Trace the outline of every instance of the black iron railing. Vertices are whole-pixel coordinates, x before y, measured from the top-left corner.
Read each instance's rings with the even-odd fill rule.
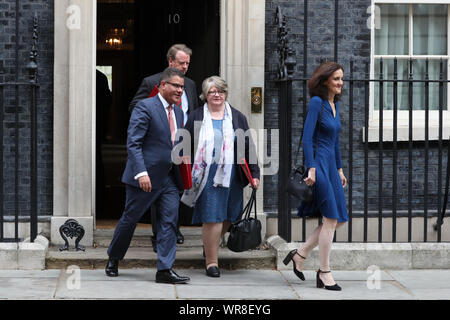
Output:
[[[443,135],[444,87],[450,80],[444,79],[441,72],[439,80],[430,80],[427,71],[423,80],[415,79],[411,71],[414,61],[410,60],[410,72],[408,80],[390,79],[385,79],[382,72],[383,62],[380,62],[380,79],[353,79],[353,62],[350,63],[350,78],[344,79],[344,86],[348,88],[348,101],[341,102],[348,107],[348,111],[341,115],[341,119],[348,113],[348,152],[347,158],[348,164],[347,174],[348,182],[348,208],[349,214],[348,241],[352,242],[353,199],[354,189],[353,161],[354,145],[354,133],[353,122],[355,93],[353,87],[364,85],[364,139],[363,143],[364,153],[364,175],[363,236],[363,241],[367,241],[368,231],[368,223],[369,213],[369,183],[378,183],[378,189],[378,242],[383,242],[383,218],[389,217],[383,208],[386,197],[386,188],[383,184],[386,180],[386,176],[392,175],[392,191],[391,195],[392,207],[391,213],[392,223],[392,241],[396,243],[397,235],[397,224],[398,214],[397,205],[404,193],[398,194],[398,164],[399,160],[398,117],[399,112],[397,95],[398,83],[403,82],[408,82],[408,111],[409,119],[407,148],[408,152],[407,179],[407,218],[408,242],[412,242],[413,196],[413,176],[421,175],[423,182],[423,240],[427,241],[428,220],[430,211],[437,212],[437,221],[435,227],[437,234],[437,241],[441,242],[441,227],[445,213],[444,209],[448,196],[448,177],[444,187],[442,179],[444,174],[448,175],[448,163],[450,159],[447,159],[447,172],[444,171],[443,164],[444,139]],[[291,123],[293,106],[292,101],[292,83],[298,81],[302,82],[302,87],[306,88],[307,78],[292,78],[277,81],[279,89],[279,107],[280,153],[283,159],[280,163],[279,178],[279,217],[278,222],[280,236],[289,241],[291,237],[291,200],[289,195],[282,191],[291,168]],[[430,126],[429,89],[430,83],[439,83],[439,111],[437,149],[438,154],[437,165],[437,190],[430,190],[429,170],[430,144],[429,130]],[[413,137],[414,129],[413,93],[417,86],[422,86],[425,90],[425,109],[424,166],[420,168],[414,168],[413,153],[418,148],[414,143]],[[377,147],[373,149],[373,143],[369,142],[369,95],[371,82],[378,84],[379,88],[379,105],[378,138]],[[387,148],[383,135],[385,124],[383,116],[384,112],[384,87],[390,81],[393,86],[393,121],[392,125],[393,133],[392,141],[388,141],[391,147]],[[369,170],[373,170],[373,165],[369,167],[369,153],[375,149],[378,153],[378,181],[369,181]],[[386,152],[392,153],[392,172],[387,172],[384,163],[386,159]],[[437,204],[430,208],[429,197],[437,195]],[[303,96],[305,106],[307,100],[308,92],[304,89]],[[394,77],[397,78],[397,62],[395,58],[394,69]],[[442,189],[447,194],[443,202]],[[440,67],[442,71],[444,63],[440,60]],[[447,142],[450,137],[444,137]],[[306,237],[303,231],[303,239]]]
[[[19,80],[20,76],[19,53],[19,1],[16,1],[16,16],[15,81],[9,82],[3,82],[0,76],[0,160],[1,158],[0,173],[0,242],[18,242],[22,240],[19,236],[19,222],[29,220],[30,226],[30,237],[32,242],[36,239],[38,227],[37,170],[37,93],[39,87],[37,57],[38,21],[36,13],[33,22],[33,27],[32,46],[28,63],[26,67],[28,74],[28,80]],[[15,152],[14,157],[14,168],[5,168],[8,170],[14,170],[14,212],[5,212],[5,198],[4,189],[8,190],[10,186],[5,185],[4,174],[4,132],[5,110],[14,110],[14,142],[12,148]],[[19,188],[20,180],[25,177],[19,176],[19,166],[20,150],[25,150],[29,148],[30,192],[27,198],[30,213],[28,217],[24,217],[20,212],[19,199],[23,191]],[[20,139],[20,134],[19,130],[23,124],[23,120],[20,120],[20,114],[22,109],[26,110],[29,107],[30,142],[26,141],[28,139]],[[14,223],[14,230],[13,235],[5,235],[5,223]],[[3,61],[0,61],[0,75],[4,74]],[[9,99],[5,99],[5,87],[8,92]],[[23,148],[20,146],[25,143],[28,145]],[[23,101],[27,101],[26,105],[22,105]],[[28,159],[28,154],[23,157]]]
[[[350,65],[345,67],[349,75],[344,81],[348,100],[341,103],[348,107],[348,112],[341,113],[342,120],[347,113],[348,153],[345,159],[349,162],[346,171],[348,182],[348,243],[353,241],[352,229],[356,211],[353,205],[355,192],[363,193],[363,203],[356,216],[363,218],[363,241],[368,242],[368,218],[377,218],[378,226],[377,242],[383,242],[383,226],[384,218],[392,218],[392,242],[396,242],[398,237],[398,217],[407,216],[407,241],[411,242],[413,238],[413,216],[423,216],[423,241],[427,243],[428,218],[437,217],[434,228],[437,233],[437,242],[442,240],[441,228],[448,198],[448,177],[444,187],[442,177],[449,172],[450,153],[447,151],[447,173],[443,169],[444,139],[450,144],[450,137],[443,137],[444,122],[444,109],[447,113],[449,106],[444,103],[444,97],[448,90],[449,79],[444,79],[444,60],[439,61],[439,79],[430,79],[429,68],[429,60],[425,60],[425,77],[419,80],[413,73],[413,66],[417,61],[410,59],[408,63],[408,79],[399,79],[398,60],[393,60],[393,78],[388,78],[383,72],[383,60],[380,58],[378,78],[370,78],[368,63],[363,77],[354,77],[354,62],[350,60]],[[276,16],[276,22],[278,26],[278,49],[280,60],[277,80],[275,80],[279,92],[278,126],[280,133],[280,159],[278,179],[278,234],[290,243],[291,237],[292,199],[284,190],[291,167],[292,118],[292,110],[298,107],[292,103],[293,82],[301,82],[296,88],[303,88],[299,100],[303,102],[303,122],[306,116],[308,95],[307,86],[307,47],[305,41],[303,56],[304,62],[303,77],[293,78],[295,64],[294,53],[287,45],[286,20],[278,6]],[[418,144],[413,138],[415,109],[413,96],[416,91],[424,89],[424,120],[425,132],[424,139]],[[408,142],[398,141],[399,113],[398,86],[407,84],[407,106],[402,106],[408,114]],[[430,84],[438,85],[438,133],[437,142],[430,141]],[[362,147],[355,151],[354,144],[357,140],[354,135],[354,101],[364,101],[364,123],[361,127],[363,134]],[[378,102],[378,110],[374,107],[371,112],[378,114],[378,137],[377,142],[369,142],[370,98],[373,94],[372,103]],[[399,152],[407,149],[407,178],[402,177],[402,182],[406,181],[406,188],[399,189]],[[437,151],[437,183],[435,188],[430,188],[430,150]],[[355,182],[354,169],[355,152],[362,150],[364,154],[363,174],[357,176]],[[412,186],[419,178],[423,183],[423,207],[413,204],[416,190]],[[424,166],[415,169],[413,153],[418,150],[424,150]],[[387,126],[384,117],[388,101],[394,118]],[[369,184],[377,184],[377,199],[373,199],[369,194]],[[393,137],[389,140],[384,137],[384,129],[388,127],[392,127]],[[306,240],[306,219],[302,220],[302,240]],[[377,153],[377,167],[372,160],[369,166],[369,154]],[[377,171],[378,181],[369,180],[369,172]],[[392,95],[388,96],[385,92],[387,84],[392,85]],[[384,164],[388,155],[392,164],[392,171]],[[371,90],[371,84],[379,88],[376,96]],[[405,204],[400,216],[398,202]],[[305,14],[305,34],[307,34],[307,14]],[[386,210],[386,201],[391,202],[390,208]],[[431,197],[437,200],[432,205],[429,201]],[[305,13],[309,1],[305,1]],[[424,215],[413,213],[418,210]],[[445,194],[443,202],[442,196],[443,189]],[[389,189],[384,183],[389,182]],[[388,182],[386,177],[391,177]],[[359,189],[355,190],[357,184]]]

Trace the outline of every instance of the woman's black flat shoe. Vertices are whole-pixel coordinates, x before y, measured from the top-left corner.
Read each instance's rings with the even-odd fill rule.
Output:
[[[220,277],[220,272],[218,267],[216,266],[212,266],[206,269],[206,275],[210,277]]]
[[[328,290],[336,291],[340,291],[343,289],[336,283],[331,286],[324,285],[323,281],[320,278],[319,274],[322,273],[329,273],[332,271],[321,271],[320,268],[317,272],[316,279],[317,288],[324,288]]]
[[[295,248],[294,250],[290,251],[288,255],[284,258],[283,262],[286,266],[292,259],[293,265],[293,270],[296,276],[302,280],[303,281],[305,281],[305,277],[304,277],[303,273],[297,270],[296,267],[295,261],[293,260],[293,256],[296,254],[300,256],[301,258],[306,259],[306,258],[299,254]]]

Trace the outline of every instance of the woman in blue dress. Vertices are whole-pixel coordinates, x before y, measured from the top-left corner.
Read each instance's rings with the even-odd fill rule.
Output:
[[[314,200],[308,203],[302,202],[299,208],[299,216],[316,216],[320,213],[323,222],[315,229],[301,248],[291,251],[285,259],[286,264],[293,260],[294,273],[304,281],[302,270],[305,259],[314,247],[319,246],[320,267],[316,275],[316,283],[318,288],[340,291],[341,287],[337,285],[331,274],[329,260],[332,243],[335,230],[344,224],[348,219],[344,190],[347,184],[347,180],[343,173],[339,141],[339,132],[341,128],[338,100],[342,92],[343,82],[343,67],[333,62],[325,62],[318,67],[308,81],[308,87],[311,99],[309,105],[303,133],[303,147],[305,158],[305,165],[308,171],[308,176],[305,180],[306,184],[314,187]]]
[[[243,189],[249,183],[237,160],[238,148],[245,147],[245,157],[252,175],[255,188],[259,186],[260,171],[257,163],[252,163],[251,159],[256,159],[255,155],[250,156],[250,147],[253,143],[250,138],[245,138],[245,146],[237,142],[235,131],[240,129],[246,132],[249,128],[246,117],[227,102],[228,85],[221,77],[213,76],[204,80],[202,87],[202,99],[207,101],[203,107],[197,108],[191,112],[185,127],[193,138],[197,136],[195,131],[196,125],[199,130],[197,145],[195,151],[191,143],[191,155],[193,155],[192,176],[193,187],[185,191],[181,199],[183,203],[194,208],[192,224],[202,223],[202,237],[204,248],[206,275],[212,277],[220,277],[220,272],[218,262],[218,254],[221,236],[227,232],[230,225],[241,218],[243,205]]]

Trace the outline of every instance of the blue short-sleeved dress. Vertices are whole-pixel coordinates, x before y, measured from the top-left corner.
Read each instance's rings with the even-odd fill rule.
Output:
[[[225,221],[235,222],[240,219],[243,207],[243,188],[239,181],[238,176],[235,171],[235,166],[233,166],[231,175],[230,188],[220,187],[214,187],[214,178],[217,168],[217,162],[220,156],[223,134],[222,128],[223,120],[212,120],[214,131],[214,145],[213,160],[208,175],[208,179],[206,184],[195,204],[192,221],[192,224],[207,223],[219,223]]]
[[[337,169],[342,168],[341,157],[339,142],[339,133],[341,126],[339,115],[339,104],[335,102],[336,110],[336,116],[334,117],[331,106],[327,100],[323,100],[317,96],[313,96],[310,101],[303,134],[303,147],[305,158],[305,165],[308,170],[312,167],[316,167],[316,182],[314,186],[314,199],[311,203],[302,201],[298,209],[299,216],[316,216],[320,214],[325,217],[332,219],[337,219],[339,223],[348,221],[348,214],[343,186]],[[321,113],[322,103],[323,107],[321,122],[317,123]],[[314,157],[314,151],[315,141],[317,144],[316,154]]]

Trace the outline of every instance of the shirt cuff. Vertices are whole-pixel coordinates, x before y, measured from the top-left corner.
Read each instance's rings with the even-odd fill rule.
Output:
[[[148,176],[148,172],[147,171],[143,171],[145,172],[142,172],[138,174],[133,178],[136,180],[137,180],[141,177],[144,176]]]

